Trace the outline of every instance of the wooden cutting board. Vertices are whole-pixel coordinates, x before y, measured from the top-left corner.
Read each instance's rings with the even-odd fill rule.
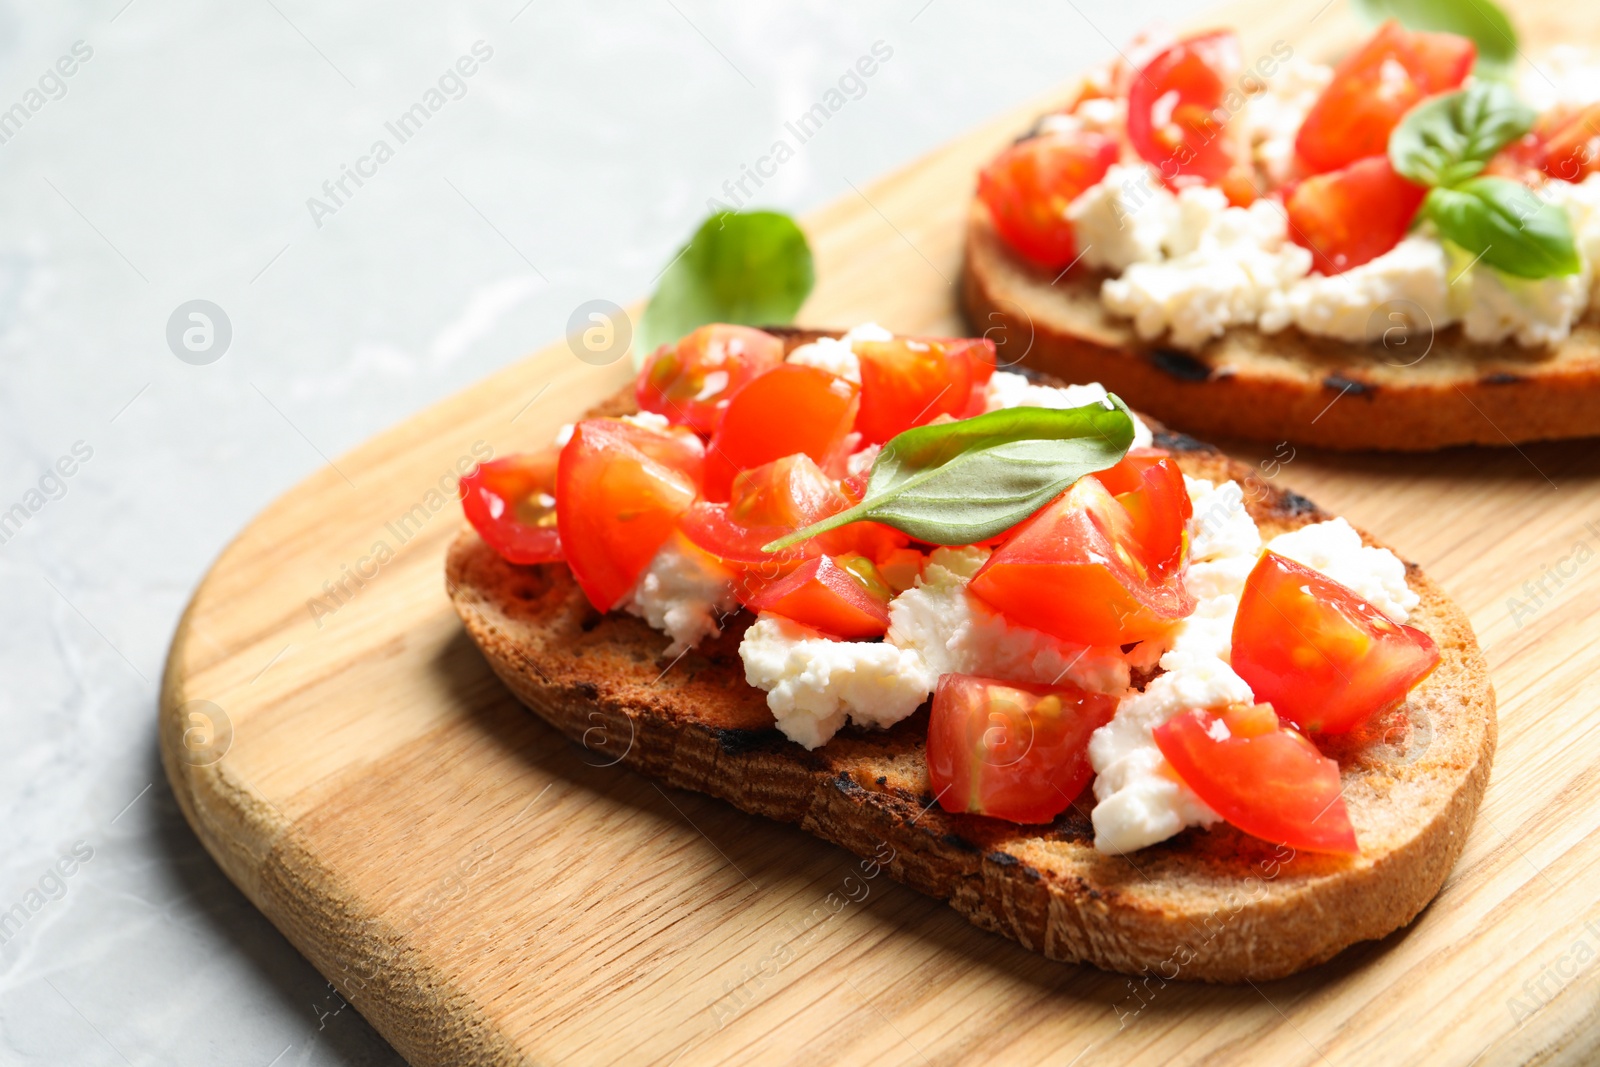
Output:
[[[227,548],[196,592],[170,649],[161,706],[163,760],[187,819],[226,873],[412,1063],[1077,1063],[1594,1062],[1600,1055],[1600,834],[1600,686],[1592,678],[1589,646],[1600,633],[1600,459],[1591,443],[1415,457],[1294,455],[1276,476],[1421,562],[1472,614],[1500,695],[1501,741],[1492,783],[1461,860],[1432,906],[1408,929],[1290,980],[1235,988],[1147,983],[1045,960],[882,877],[862,881],[852,855],[701,796],[668,790],[610,763],[623,738],[575,747],[513,702],[465,637],[443,589],[442,557],[460,522],[451,481],[483,452],[530,448],[628,379],[628,361],[593,367],[561,342],[375,438],[275,501]],[[1038,102],[807,218],[820,281],[801,318],[819,326],[874,320],[901,332],[964,333],[954,302],[962,223],[976,167],[1039,110]],[[1215,18],[1245,29],[1247,56],[1283,39],[1304,55],[1327,55],[1357,32],[1343,8],[1253,0]],[[1531,51],[1559,40],[1600,40],[1598,6],[1542,1],[1516,10]]]

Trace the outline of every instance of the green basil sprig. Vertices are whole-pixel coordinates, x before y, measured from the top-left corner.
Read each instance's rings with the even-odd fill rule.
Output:
[[[706,323],[721,322],[758,326],[790,322],[813,286],[813,257],[805,235],[793,219],[783,213],[769,211],[727,212],[710,215],[665,270],[640,322],[637,357],[647,356],[658,344],[675,340]]]
[[[1389,139],[1388,156],[1397,174],[1430,188],[1417,217],[1432,222],[1438,233],[1487,266],[1515,276],[1534,279],[1573,274],[1582,268],[1566,209],[1544,199],[1519,182],[1481,174],[1496,152],[1531,129],[1536,114],[1503,85],[1480,81],[1466,89],[1426,100],[1409,111]]]
[[[1495,177],[1476,177],[1457,186],[1432,188],[1424,201],[1422,213],[1433,222],[1440,235],[1481,258],[1482,263],[1511,275],[1532,279],[1575,274],[1582,269],[1568,214],[1562,207],[1544,201],[1519,182]]]
[[[1410,30],[1454,33],[1472,39],[1477,48],[1477,73],[1500,78],[1508,74],[1518,55],[1516,31],[1506,13],[1490,0],[1355,0],[1354,5],[1358,12],[1375,24],[1394,17]]]
[[[1536,118],[1536,112],[1518,99],[1509,87],[1496,83],[1479,81],[1466,89],[1431,98],[1411,109],[1389,138],[1388,151],[1391,164],[1401,176],[1424,186],[1453,186],[1477,176],[1500,149],[1530,130]]]
[[[997,535],[1036,512],[1082,476],[1116,465],[1131,445],[1134,433],[1132,415],[1114,394],[1107,401],[1069,409],[1010,408],[955,422],[914,428],[891,438],[875,460],[863,500],[853,507],[764,546],[770,553],[852,522],[866,520],[884,523],[926,543],[962,546]]]

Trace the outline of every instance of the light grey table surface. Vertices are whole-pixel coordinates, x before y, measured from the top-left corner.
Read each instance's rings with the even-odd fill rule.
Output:
[[[232,534],[282,491],[361,440],[560,335],[581,302],[637,299],[723,189],[878,41],[893,55],[763,189],[755,203],[801,213],[901,164],[1106,56],[1149,21],[1190,18],[1193,0],[991,5],[935,0],[864,6],[649,0],[623,5],[535,0],[319,5],[299,0],[97,0],[0,7],[0,516],[0,672],[0,1064],[391,1064],[400,1058],[219,872],[180,816],[155,756],[155,698],[167,644],[191,590]],[[438,109],[403,144],[386,128],[477,46],[474,74],[444,81]],[[210,342],[195,333],[186,363],[169,344],[169,319],[193,299],[221,308]],[[323,189],[349,166],[369,175],[333,200]],[[392,159],[361,162],[379,138],[393,147]]]

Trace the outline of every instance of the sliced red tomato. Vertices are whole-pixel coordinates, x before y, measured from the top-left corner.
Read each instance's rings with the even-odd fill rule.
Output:
[[[556,498],[558,451],[552,448],[536,453],[516,454],[486,462],[459,480],[464,515],[487,544],[508,561],[519,564],[534,564],[561,560],[563,556],[557,523]]]
[[[1600,171],[1600,102],[1568,115],[1554,124],[1540,146],[1539,168],[1550,177],[1570,182],[1582,182],[1587,175]]]
[[[663,415],[676,424],[688,426],[703,434],[710,434],[731,397],[745,384],[783,361],[785,350],[783,340],[752,327],[719,323],[700,327],[674,343],[663,344],[649,358],[636,379],[636,398],[641,409]]]
[[[610,611],[628,595],[653,557],[673,532],[679,517],[696,498],[703,461],[703,444],[687,429],[663,432],[640,427],[619,419],[599,418],[580,422],[560,456],[557,477],[557,525],[565,556],[580,587],[598,610]]]
[[[1249,177],[1249,147],[1242,123],[1233,122],[1223,100],[1231,93],[1238,93],[1243,66],[1238,39],[1232,31],[1218,31],[1182,39],[1163,50],[1141,69],[1129,86],[1127,128],[1130,141],[1138,155],[1157,169],[1168,185],[1209,184],[1220,186],[1234,203],[1248,204],[1255,196]]]
[[[1097,477],[1082,478],[1060,497],[1015,528],[970,582],[970,591],[1015,621],[1082,645],[1124,644],[1155,636],[1194,609],[1195,601],[1183,584],[1187,520],[1193,510],[1176,464],[1168,460],[1145,467],[1139,488],[1115,497]]]
[[[1071,134],[1048,134],[1027,139],[1003,150],[979,174],[978,195],[990,213],[998,234],[1021,256],[1048,270],[1059,270],[1070,264],[1078,255],[1072,225],[1066,214],[1068,205],[1088,188],[1100,182],[1121,153],[1116,140],[1088,131]]]
[[[1133,538],[1141,549],[1140,554],[1158,574],[1168,574],[1180,567],[1186,555],[1187,523],[1193,510],[1180,467],[1167,451],[1153,448],[1132,449],[1116,466],[1095,475],[1127,510]]]
[[[1088,692],[1074,685],[1035,685],[960,674],[941,675],[933,700],[925,755],[933,792],[945,811],[986,815],[1020,823],[1048,823],[1069,806],[1093,776],[1086,749],[1091,734],[1113,717],[1116,698]]]
[[[898,338],[888,341],[855,341],[852,347],[860,363],[861,381],[860,407],[855,426],[865,444],[882,444],[902,431],[928,423],[942,415],[961,417],[969,408],[975,391],[986,395],[988,382],[994,371],[995,349],[988,339],[922,339]]]
[[[1293,729],[1281,727],[1270,705],[1232,706],[1219,714],[1199,709],[1184,710],[1153,730],[1162,754],[1182,781],[1225,820],[1245,833],[1301,851],[1357,855],[1359,847],[1342,794],[1338,762],[1323,756],[1310,741]]]
[[[1291,239],[1313,252],[1314,269],[1328,276],[1368,262],[1392,249],[1404,238],[1425,196],[1426,189],[1407,180],[1394,171],[1386,154],[1360,160],[1339,170],[1311,176],[1295,184],[1286,194],[1285,204]]]
[[[888,606],[890,591],[869,560],[858,556],[835,558],[824,555],[806,561],[791,573],[764,585],[741,599],[752,611],[777,614],[836,637],[850,639],[881,637],[889,626]]]
[[[859,405],[859,386],[816,367],[785,363],[755,378],[733,397],[708,445],[703,496],[712,501],[727,501],[735,474],[793,454],[804,453],[827,471],[841,460],[847,435],[851,433]]]
[[[1143,486],[1145,472],[1149,469],[1171,459],[1171,453],[1164,449],[1149,447],[1131,447],[1117,464],[1093,475],[1114,495],[1130,492]]]
[[[1477,52],[1472,40],[1452,34],[1409,32],[1393,19],[1383,24],[1374,36],[1337,66],[1331,81],[1308,112],[1297,135],[1295,150],[1312,173],[1336,170],[1364,158],[1386,153],[1390,134],[1408,110],[1424,98],[1459,87],[1472,68]]]
[[[1231,657],[1233,668],[1250,686],[1257,699],[1271,703],[1284,719],[1309,732],[1342,733],[1357,727],[1377,713],[1398,703],[1437,666],[1440,656],[1435,642],[1419,629],[1394,623],[1360,596],[1317,571],[1269,551],[1264,553],[1248,578],[1235,619]]]
[[[680,527],[691,542],[738,571],[754,568],[758,576],[774,577],[792,570],[798,564],[829,549],[844,551],[855,543],[847,537],[839,537],[843,529],[798,543],[776,554],[763,553],[763,545],[845,509],[850,503],[837,484],[802,452],[735,475],[728,502],[696,501],[680,519]]]

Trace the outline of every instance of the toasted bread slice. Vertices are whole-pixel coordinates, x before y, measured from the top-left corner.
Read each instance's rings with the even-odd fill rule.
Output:
[[[1354,942],[1383,936],[1411,921],[1434,896],[1457,858],[1487,782],[1497,734],[1493,692],[1468,619],[1414,564],[1407,580],[1422,599],[1410,622],[1429,633],[1441,648],[1441,664],[1398,711],[1336,742],[1345,798],[1363,850],[1354,860],[1294,853],[1223,826],[1191,831],[1121,859],[1094,850],[1089,789],[1050,826],[1021,826],[985,817],[946,813],[933,802],[924,760],[927,707],[885,732],[848,729],[814,752],[790,742],[776,729],[763,692],[747,684],[737,647],[752,618],[736,615],[725,631],[664,671],[668,639],[631,615],[599,613],[589,604],[564,565],[519,566],[505,562],[468,527],[454,541],[447,560],[447,588],[468,632],[518,699],[571,738],[663,782],[719,797],[746,811],[794,824],[866,858],[894,849],[889,874],[919,891],[944,900],[979,927],[1003,934],[1051,958],[1126,972],[1219,982],[1277,978],[1323,961]],[[1265,537],[1329,517],[1303,498],[1255,479],[1246,498]],[[1159,430],[1156,444],[1174,450],[1186,474],[1245,482],[1253,472],[1192,438]],[[620,395],[596,415],[633,411],[631,395]],[[814,335],[795,331],[790,344]]]
[[[1021,260],[997,234],[986,209],[975,199],[968,218],[962,301],[973,328],[996,342],[1002,364],[1023,363],[1068,381],[1099,381],[1134,407],[1185,431],[1209,437],[1283,441],[1340,449],[1429,450],[1461,444],[1495,445],[1600,435],[1600,329],[1593,311],[1562,344],[1549,348],[1471,345],[1457,326],[1389,344],[1356,344],[1308,336],[1292,328],[1273,335],[1236,327],[1195,354],[1140,340],[1129,322],[1106,313],[1099,296],[1104,274],[1076,267],[1058,278]]]

